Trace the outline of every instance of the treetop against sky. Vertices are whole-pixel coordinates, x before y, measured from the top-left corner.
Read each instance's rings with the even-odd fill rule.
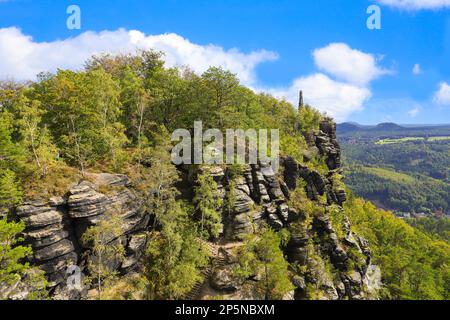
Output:
[[[151,48],[164,51],[167,66],[188,66],[199,74],[212,65],[224,67],[237,74],[242,83],[257,91],[266,91],[297,104],[298,90],[303,90],[306,102],[335,117],[337,121],[355,121],[365,123],[373,123],[390,121],[402,123],[450,123],[450,0],[388,0],[296,1],[292,0],[245,2],[235,0],[227,1],[90,1],[0,0],[0,78],[22,80],[35,79],[35,75],[42,71],[54,71],[58,68],[80,69],[89,56],[103,52],[124,53]]]

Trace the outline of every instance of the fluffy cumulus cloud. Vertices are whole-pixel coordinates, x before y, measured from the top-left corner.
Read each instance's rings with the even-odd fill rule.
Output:
[[[33,79],[39,72],[46,71],[54,72],[58,69],[80,69],[90,56],[104,52],[113,53],[132,53],[139,49],[153,49],[165,52],[164,58],[168,66],[177,66],[186,65],[200,74],[211,66],[221,66],[235,73],[243,84],[251,87],[258,91],[268,91],[279,97],[283,97],[294,104],[298,104],[298,90],[304,90],[305,101],[341,121],[345,120],[351,113],[361,110],[363,106],[371,97],[370,82],[377,78],[391,72],[380,67],[374,55],[353,49],[343,43],[333,43],[325,47],[314,50],[312,55],[318,71],[309,75],[299,76],[290,86],[283,88],[265,88],[257,78],[255,70],[262,63],[278,59],[277,53],[264,50],[245,53],[235,49],[228,50],[216,45],[202,45],[196,44],[176,34],[147,35],[139,31],[121,29],[114,31],[92,32],[88,31],[71,38],[49,42],[37,42],[16,27],[0,29],[0,79],[10,78],[20,80]]]
[[[273,90],[272,93],[277,96],[284,97],[290,102],[297,103],[300,89],[305,93],[305,102],[316,107],[320,110],[335,118],[336,121],[343,121],[353,112],[361,110],[363,105],[372,95],[370,89],[342,82],[336,81],[321,73],[317,73],[296,79],[288,89]]]
[[[350,48],[346,43],[333,43],[325,47],[314,50],[313,55],[316,64],[319,69],[341,80],[358,85],[365,85],[384,74],[388,74],[390,71],[381,68],[377,66],[377,60],[374,55]]]
[[[237,74],[240,79],[244,84],[251,85],[256,81],[255,69],[258,64],[277,59],[277,54],[263,50],[248,53],[244,53],[236,49],[225,50],[221,47],[213,45],[198,45],[176,34],[148,35],[136,30],[129,31],[122,29],[116,31],[90,32],[85,32],[76,37],[50,42],[36,42],[31,37],[24,34],[16,27],[0,29],[0,78],[8,77],[21,80],[33,79],[36,74],[43,71],[54,71],[58,68],[79,69],[90,56],[104,52],[113,53],[129,53],[134,52],[138,49],[152,49],[165,51],[165,60],[168,66],[187,65],[198,73],[205,71],[211,65],[223,67]]]
[[[434,102],[440,105],[443,105],[450,106],[450,86],[448,83],[444,82],[440,83],[438,91],[435,93],[434,98]]]
[[[381,4],[400,9],[405,10],[410,10],[410,11],[414,10],[435,9],[433,10],[441,9],[450,8],[450,0],[376,0]]]
[[[392,73],[391,71],[381,68],[378,61],[373,54],[365,53],[361,51],[353,49],[344,43],[332,43],[327,46],[313,51],[313,56],[315,64],[320,71],[308,76],[301,77],[293,81],[292,85],[288,88],[275,90],[270,90],[274,95],[285,98],[292,103],[297,103],[299,90],[304,92],[305,102],[316,107],[323,112],[325,112],[339,121],[343,121],[347,119],[350,114],[362,110],[364,105],[371,97],[370,82],[383,75]]]

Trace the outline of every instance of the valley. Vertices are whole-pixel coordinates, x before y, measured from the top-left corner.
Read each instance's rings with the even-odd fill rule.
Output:
[[[355,193],[371,201],[381,208],[394,211],[396,215],[417,224],[417,219],[448,219],[450,212],[450,126],[401,126],[394,124],[381,124],[377,126],[363,126],[356,124],[345,123],[338,126],[338,137],[342,148],[345,171],[345,181],[350,189]]]

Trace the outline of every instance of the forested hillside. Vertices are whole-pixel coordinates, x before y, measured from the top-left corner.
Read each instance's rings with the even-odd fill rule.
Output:
[[[450,129],[446,126],[407,128],[398,127],[393,132],[392,128],[383,130],[379,127],[361,129],[356,128],[350,129],[345,124],[339,133],[345,165],[347,169],[346,182],[355,193],[368,199],[375,201],[378,205],[393,210],[411,213],[423,212],[429,214],[442,211],[448,214],[450,203]]]
[[[308,105],[297,110],[289,103],[244,87],[232,73],[214,66],[200,76],[186,68],[165,68],[160,52],[146,51],[133,55],[92,57],[80,71],[59,70],[56,74],[40,74],[34,83],[3,82],[0,91],[0,299],[350,299],[448,299],[450,295],[450,244],[432,237],[347,192],[342,180],[341,155],[334,122]],[[278,173],[266,165],[173,165],[170,155],[173,144],[169,134],[179,127],[192,131],[194,121],[203,120],[203,129],[280,129],[281,169]],[[84,275],[79,288],[67,287],[67,269],[77,265]],[[445,185],[429,188],[436,193],[432,208],[445,205]],[[438,174],[447,159],[437,156],[431,167],[423,164],[423,169]],[[444,184],[448,176],[448,165],[442,172]],[[399,183],[415,183],[400,176]]]

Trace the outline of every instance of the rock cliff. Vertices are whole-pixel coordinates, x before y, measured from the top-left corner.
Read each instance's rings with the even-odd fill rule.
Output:
[[[330,120],[324,120],[320,125],[320,130],[306,137],[311,150],[324,160],[327,167],[325,173],[309,169],[307,165],[298,163],[292,157],[284,157],[281,162],[283,169],[282,174],[275,174],[270,167],[255,165],[248,166],[236,177],[230,178],[229,168],[217,166],[209,169],[218,186],[220,195],[224,198],[233,193],[232,209],[223,213],[224,232],[217,243],[210,243],[213,258],[205,273],[205,281],[196,286],[187,298],[196,299],[215,296],[243,299],[258,298],[252,291],[250,282],[240,283],[233,278],[232,269],[236,262],[233,249],[240,245],[245,235],[256,232],[263,221],[276,230],[289,229],[291,236],[284,255],[299,271],[292,271],[292,281],[296,288],[286,299],[300,299],[311,298],[307,291],[312,288],[321,293],[314,298],[327,299],[355,299],[374,298],[380,282],[379,269],[371,264],[371,252],[366,240],[353,233],[346,218],[339,228],[332,223],[333,210],[341,210],[346,198],[345,190],[335,182],[335,176],[340,173],[340,149],[336,139],[336,125]],[[83,235],[89,227],[95,225],[108,211],[123,217],[122,235],[113,241],[121,241],[127,250],[125,259],[114,266],[122,275],[139,269],[140,260],[147,242],[146,232],[151,230],[151,211],[143,206],[143,196],[135,190],[127,176],[113,174],[90,174],[88,179],[76,183],[64,194],[49,199],[28,201],[14,211],[17,217],[26,223],[25,237],[34,249],[34,255],[31,262],[44,270],[49,281],[52,296],[61,299],[81,299],[86,293],[67,289],[68,266],[77,265],[85,272],[90,249],[89,244],[83,242]],[[322,198],[326,201],[319,205],[323,210],[312,217],[312,223],[305,224],[305,214],[291,204],[290,196],[299,186],[299,181],[303,181],[306,194],[309,200],[319,202]],[[185,184],[192,186],[195,180],[195,173],[185,175]],[[336,272],[326,272],[329,263]]]

